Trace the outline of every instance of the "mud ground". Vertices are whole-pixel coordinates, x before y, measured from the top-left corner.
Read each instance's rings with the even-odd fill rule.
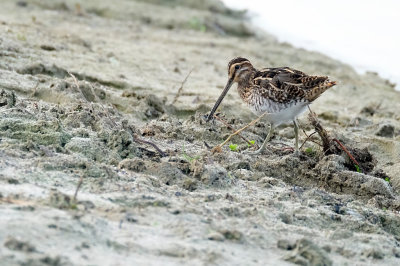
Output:
[[[374,73],[359,75],[349,66],[321,54],[294,48],[255,28],[248,23],[243,12],[229,10],[217,1],[127,1],[65,1],[41,0],[21,1],[3,0],[0,7],[0,265],[292,265],[398,265],[400,261],[400,93],[393,90],[394,86]],[[311,107],[331,136],[340,140],[360,161],[361,169],[357,169],[345,153],[324,155],[318,143],[306,142],[300,155],[293,154],[294,133],[291,126],[282,126],[277,131],[264,154],[252,156],[241,153],[250,147],[237,136],[219,153],[211,153],[210,148],[222,142],[231,132],[222,122],[205,123],[203,116],[209,111],[226,82],[226,63],[235,56],[246,56],[257,66],[292,66],[308,73],[328,75],[339,84],[319,98]],[[220,108],[226,122],[237,130],[255,118],[232,89]],[[244,132],[243,136],[259,144],[265,136],[267,124],[260,122]],[[299,122],[308,135],[314,131],[305,114]],[[189,71],[192,71],[178,96],[178,90]],[[229,144],[236,144],[237,148],[229,149]],[[301,133],[301,143],[307,138]]]

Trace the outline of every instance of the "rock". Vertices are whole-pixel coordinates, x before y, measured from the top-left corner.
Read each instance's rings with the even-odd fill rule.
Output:
[[[72,200],[71,197],[56,190],[52,190],[50,193],[49,201],[50,205],[56,208],[62,209],[66,209],[71,208],[72,204]]]
[[[313,243],[309,240],[304,238],[297,241],[296,242],[294,250],[291,253],[284,257],[285,260],[299,265],[310,265],[329,266],[333,264],[331,260],[327,254],[324,250]]]
[[[121,161],[118,165],[119,168],[121,169],[125,169],[130,170],[136,172],[143,172],[147,169],[145,163],[142,159],[138,158],[133,158],[135,159],[125,159]]]
[[[377,137],[378,136],[389,138],[393,138],[395,134],[395,129],[393,125],[389,124],[382,124],[384,125],[380,125],[376,133]]]
[[[290,224],[293,223],[293,215],[291,215],[287,213],[282,213],[278,216],[281,218],[282,222],[286,224]]]
[[[373,124],[373,122],[369,119],[367,119],[363,117],[358,117],[358,116],[354,118],[349,122],[349,126],[358,127],[365,127]]]
[[[377,195],[383,195],[390,198],[394,198],[393,190],[387,182],[381,179],[371,176],[356,172],[348,171],[342,171],[342,172],[334,174],[331,179],[326,183],[332,188],[336,187],[336,193],[344,193],[353,194],[366,197],[371,198]]]
[[[96,102],[96,99],[97,97],[95,93],[94,88],[90,83],[86,82],[80,82],[79,84],[79,88],[86,100],[90,102]]]
[[[397,248],[393,248],[392,252],[393,254],[396,258],[400,258],[400,249]]]
[[[218,232],[221,233],[224,237],[226,240],[237,241],[242,241],[243,239],[243,234],[240,232],[236,230],[223,229]]]
[[[11,250],[15,251],[30,252],[35,252],[36,250],[36,248],[34,246],[27,242],[19,240],[13,237],[10,237],[5,241],[4,246]]]
[[[338,112],[336,111],[326,111],[322,113],[317,116],[325,120],[330,121],[336,122],[337,121],[339,116],[338,117]]]
[[[204,171],[201,177],[201,181],[205,184],[213,187],[220,188],[231,186],[233,182],[232,178],[228,176],[226,169],[218,165],[213,164],[215,165],[205,165],[204,167]]]
[[[37,75],[40,74],[56,77],[63,79],[63,78],[68,77],[70,76],[67,70],[54,64],[52,65],[43,65],[45,64],[35,62],[29,65],[25,65],[21,68],[17,70],[18,73],[23,74]]]
[[[206,202],[212,202],[216,200],[216,196],[212,194],[209,194],[208,196],[207,194],[204,200]]]
[[[154,164],[150,166],[149,167],[148,173],[152,174],[158,177],[159,180],[164,184],[169,186],[174,185],[178,185],[183,186],[184,183],[187,177],[176,165],[175,163],[164,162],[160,164]]]
[[[25,262],[21,265],[40,265],[59,266],[63,266],[72,265],[72,262],[68,259],[64,257],[59,256],[53,257],[48,256],[44,256],[40,258],[33,258],[35,259],[30,258]]]
[[[338,229],[334,231],[330,238],[333,240],[336,240],[345,239],[349,238],[353,236],[353,232],[349,230],[345,229]]]
[[[377,248],[373,248],[371,249],[367,249],[362,252],[362,255],[367,257],[375,259],[379,259],[379,260],[384,258],[384,255],[382,251]]]
[[[284,250],[293,250],[295,248],[295,244],[288,241],[289,240],[283,239],[279,239],[277,243],[277,247]]]
[[[266,188],[270,188],[274,186],[277,186],[284,187],[285,185],[282,181],[276,178],[270,177],[264,177],[260,179],[259,178],[258,183],[261,185]]]
[[[93,139],[89,138],[73,137],[65,146],[65,147],[69,152],[74,153],[80,153],[86,157],[92,160],[98,161],[102,161],[106,152],[101,149],[101,145],[99,145]]]
[[[0,107],[6,106],[6,107],[10,108],[14,106],[15,106],[16,102],[16,98],[17,99],[15,94],[14,91],[7,92],[3,89],[0,93]]]
[[[208,236],[207,234],[207,239],[215,241],[224,241],[225,238],[224,235],[219,232],[214,232],[210,233]]]
[[[148,106],[148,108],[149,109],[145,110],[145,115],[149,118],[155,118],[159,117],[163,114],[165,113],[165,102],[163,101],[158,97],[152,94],[151,94],[146,97],[146,102]]]
[[[251,166],[249,162],[243,161],[240,162],[234,165],[234,168],[238,169],[242,169],[251,170]]]
[[[53,51],[57,49],[52,45],[50,44],[43,44],[39,46],[41,47],[40,48],[43,50],[48,51]]]
[[[380,104],[374,103],[370,103],[372,104],[369,104],[363,107],[360,113],[365,115],[372,116],[378,111],[376,110],[379,110],[381,104],[379,103]]]
[[[182,187],[187,190],[190,191],[195,191],[197,188],[197,181],[195,179],[187,177],[183,182]]]
[[[253,180],[254,182],[254,173],[251,171],[244,169],[236,169],[238,170],[234,171],[234,176],[239,179],[246,180]]]

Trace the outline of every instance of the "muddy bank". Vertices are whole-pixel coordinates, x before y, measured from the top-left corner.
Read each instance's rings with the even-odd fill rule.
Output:
[[[118,1],[116,5],[103,1],[10,1],[1,2],[0,17],[0,218],[0,260],[8,265],[121,265],[127,262],[148,265],[166,264],[223,265],[254,265],[277,264],[326,265],[347,263],[393,265],[399,264],[400,211],[400,96],[387,81],[372,73],[360,77],[348,66],[324,55],[297,49],[251,27],[240,12],[232,11],[214,1],[154,1]],[[226,63],[237,55],[249,57],[257,67],[287,65],[315,74],[327,74],[340,84],[324,94],[312,107],[329,133],[349,148],[360,162],[361,169],[357,169],[345,153],[324,155],[318,143],[306,142],[299,156],[286,148],[294,145],[294,135],[291,127],[279,127],[264,155],[250,156],[241,152],[249,148],[247,143],[235,136],[230,143],[238,146],[231,150],[227,144],[220,153],[211,153],[210,148],[222,142],[231,132],[222,122],[205,123],[203,116],[211,107],[226,82]],[[221,111],[227,123],[238,130],[254,118],[233,90],[224,101]],[[259,144],[265,136],[267,124],[260,122],[244,132],[243,136]],[[305,115],[300,122],[306,133],[311,134],[313,130]],[[190,71],[192,71],[177,98],[178,89]],[[74,194],[82,177],[83,181],[75,200]]]

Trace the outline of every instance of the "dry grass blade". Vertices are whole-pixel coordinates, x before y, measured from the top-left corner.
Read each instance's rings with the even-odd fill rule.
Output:
[[[86,102],[88,102],[85,96],[80,87],[77,79],[74,74],[73,74],[69,72],[67,73],[71,76],[76,87],[79,91],[82,96],[83,100],[84,98]]]
[[[151,146],[163,157],[167,156],[166,155],[157,145],[149,141],[144,140],[140,139],[136,136],[134,136],[134,139],[136,142],[146,144]]]
[[[183,90],[183,87],[191,73],[192,73],[193,69],[191,69],[185,78],[182,82],[181,85],[178,90],[172,102],[172,104],[175,104],[181,94]]]
[[[314,134],[318,133],[316,131],[312,133],[309,135],[306,134],[305,131],[303,131],[307,137],[306,138],[300,147],[299,150],[301,150],[304,145],[307,141],[311,140],[311,138]],[[315,143],[314,140],[313,142]]]
[[[312,126],[313,126],[320,137],[322,141],[322,145],[324,153],[326,153],[330,151],[331,145],[331,140],[328,133],[327,132],[322,126],[319,121],[315,113],[309,108],[310,112],[308,116],[308,118]]]
[[[35,86],[32,91],[31,96],[32,97],[34,97],[36,95],[37,89],[40,83],[40,81],[38,80]]]
[[[78,82],[77,78],[75,77],[76,76],[71,73],[69,71],[68,74],[72,77],[75,84],[78,90],[80,88]]]
[[[337,139],[336,138],[332,139],[330,137],[327,132],[322,126],[317,118],[316,114],[315,113],[311,111],[310,106],[309,108],[310,112],[309,117],[309,119],[311,123],[314,127],[316,131],[319,135],[321,137],[324,154],[338,153],[334,151],[338,151],[339,149],[334,147],[333,142],[336,142],[343,151],[348,155],[352,162],[356,165],[358,170],[360,168],[360,164],[358,162],[345,146]]]
[[[353,157],[346,147],[337,139],[336,138],[332,140],[335,141],[343,150],[349,157],[353,162],[355,164],[359,167],[360,167],[360,165],[357,160]]]
[[[77,195],[80,188],[83,182],[83,177],[81,174],[80,180],[78,182],[74,195],[73,199],[73,203],[76,203],[77,201]]]
[[[267,114],[269,113],[265,112],[256,119],[252,121],[248,124],[240,129],[231,134],[224,142],[218,145],[211,150],[212,153],[219,152],[223,151],[222,150],[222,148],[229,140],[230,142],[231,138],[238,134],[242,131],[258,122],[259,120]]]
[[[132,136],[134,141],[138,143],[140,143],[152,146],[162,157],[165,157],[166,155],[166,153],[161,150],[157,145],[152,142],[145,140],[139,138],[135,132],[135,129],[130,125],[126,125],[122,127]]]
[[[236,130],[225,121],[214,114],[214,118],[223,123],[226,127],[234,132],[236,132]],[[240,134],[237,135],[244,140],[247,144],[251,146],[256,144],[251,143],[250,141]]]

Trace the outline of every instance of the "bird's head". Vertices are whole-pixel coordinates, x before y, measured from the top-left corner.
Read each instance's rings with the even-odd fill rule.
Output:
[[[228,65],[228,81],[224,89],[221,94],[210,113],[207,119],[208,122],[213,116],[215,112],[226,95],[230,88],[234,82],[238,82],[246,76],[247,76],[249,72],[253,71],[254,68],[248,59],[240,57],[238,57],[231,60]]]
[[[228,65],[228,84],[231,83],[238,82],[246,75],[254,69],[252,65],[248,59],[240,57],[238,57],[231,60]]]

